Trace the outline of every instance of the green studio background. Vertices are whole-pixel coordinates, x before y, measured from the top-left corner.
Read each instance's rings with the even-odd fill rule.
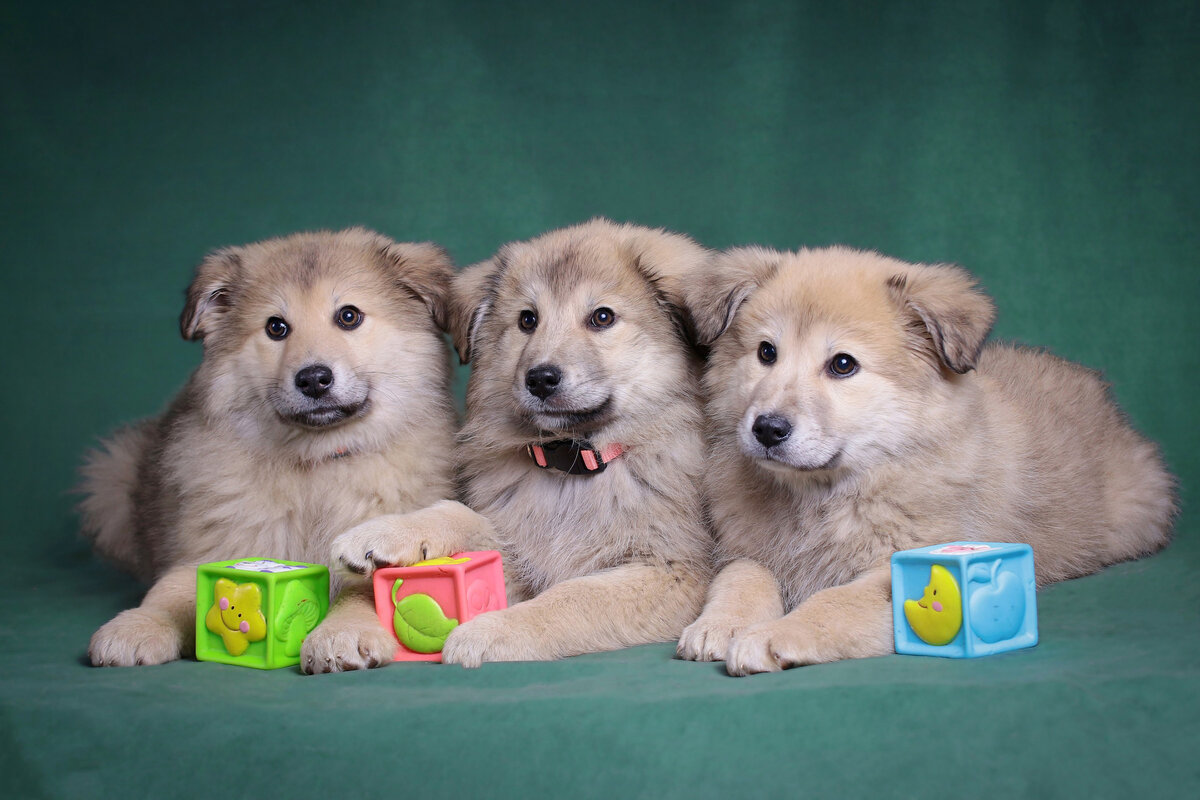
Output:
[[[1191,576],[1200,561],[1194,506],[1200,447],[1194,415],[1198,373],[1200,40],[1195,2],[1008,2],[988,3],[252,3],[6,2],[0,10],[0,253],[7,310],[0,320],[4,348],[0,653],[0,788],[6,796],[308,796],[394,790],[433,796],[917,795],[948,787],[988,796],[1193,796],[1199,784],[1200,592]],[[369,673],[313,677],[185,662],[144,669],[90,669],[83,658],[90,632],[141,595],[134,581],[93,560],[77,537],[70,490],[82,450],[119,423],[159,411],[201,357],[176,331],[183,290],[206,250],[300,230],[365,224],[400,239],[436,239],[463,265],[490,255],[500,244],[599,214],[684,231],[713,248],[755,242],[783,248],[843,242],[912,260],[957,262],[977,274],[1000,308],[997,336],[1038,345],[1102,370],[1137,428],[1159,442],[1180,479],[1183,510],[1174,544],[1159,556],[1045,590],[1040,596],[1042,643],[1034,650],[972,661],[891,657],[728,679],[717,665],[675,662],[666,643],[548,664],[491,664],[477,671],[401,664]]]

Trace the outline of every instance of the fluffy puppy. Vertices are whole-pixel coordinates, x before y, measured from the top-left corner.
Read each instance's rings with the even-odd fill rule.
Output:
[[[204,360],[164,415],[121,429],[88,457],[83,479],[82,526],[99,553],[152,585],[142,604],[115,617],[93,635],[88,654],[95,665],[156,664],[192,654],[194,646],[196,564],[212,560],[260,556],[325,563],[334,536],[372,516],[421,508],[451,493],[454,416],[450,399],[448,352],[438,327],[446,326],[450,260],[432,244],[401,244],[361,228],[335,232],[306,233],[213,252],[198,268],[180,320],[184,339],[204,341]],[[343,587],[326,620],[304,641],[303,666],[309,672],[370,666],[388,660],[395,646],[376,620],[367,585],[358,580]]]
[[[742,675],[840,659],[881,655],[893,651],[889,558],[897,550],[962,539],[1026,542],[1033,547],[1039,584],[1082,575],[1160,549],[1167,541],[1174,510],[1173,481],[1154,446],[1132,431],[1095,373],[1043,352],[984,342],[994,319],[993,305],[965,272],[953,266],[922,266],[843,248],[781,252],[748,247],[726,252],[694,286],[693,309],[704,341],[715,341],[705,379],[711,455],[705,481],[723,568],[710,587],[704,613],[681,636],[678,655],[692,660],[725,660],[729,674]]]
[[[468,666],[496,660],[543,660],[676,638],[699,610],[708,576],[711,538],[702,520],[700,481],[704,458],[697,360],[684,335],[679,304],[685,282],[709,254],[684,236],[595,220],[503,247],[491,260],[465,270],[453,281],[451,329],[461,359],[472,364],[458,458],[465,504],[445,503],[412,514],[370,521],[335,541],[334,554],[348,569],[365,574],[380,565],[405,564],[466,549],[495,548],[503,553],[510,608],[480,616],[454,629],[444,645],[443,660]]]

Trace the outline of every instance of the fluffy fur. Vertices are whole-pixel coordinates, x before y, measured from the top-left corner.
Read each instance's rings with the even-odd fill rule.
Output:
[[[189,655],[194,649],[195,565],[206,561],[245,557],[270,557],[326,563],[334,536],[373,516],[421,508],[451,494],[454,417],[450,401],[448,352],[438,328],[446,325],[448,286],[453,267],[441,249],[429,244],[403,244],[359,228],[333,233],[308,233],[215,251],[198,267],[180,320],[183,337],[204,342],[204,360],[164,414],[119,431],[86,459],[81,523],[99,553],[153,585],[140,607],[122,613],[95,632],[88,652],[96,665],[153,664]],[[345,585],[328,618],[304,643],[303,664],[308,672],[360,667],[389,660],[394,645],[376,621],[365,583],[358,581]],[[304,394],[302,370],[323,365],[331,370],[321,380],[332,381],[318,397]],[[287,335],[273,340],[266,330],[272,317],[284,321]]]
[[[370,521],[335,542],[335,554],[349,569],[364,573],[381,564],[403,564],[468,548],[498,548],[504,556],[510,608],[475,618],[453,630],[444,647],[443,660],[471,666],[495,660],[540,660],[676,638],[699,610],[708,576],[711,539],[701,518],[700,479],[704,457],[697,360],[684,337],[680,302],[685,282],[709,255],[686,237],[599,219],[503,247],[493,259],[463,271],[453,282],[451,328],[460,356],[472,366],[458,460],[466,504],[448,503],[413,514]],[[603,473],[584,476],[537,468],[526,452],[527,444],[586,437],[599,449],[616,442],[626,449]],[[550,363],[562,369],[561,383],[552,395],[540,399],[526,386],[529,369]],[[611,309],[616,320],[606,327],[591,324],[597,309]],[[536,314],[536,326],[524,331],[518,323],[524,311]]]
[[[692,304],[704,340],[716,340],[706,375],[711,460],[705,483],[723,568],[711,587],[703,614],[682,636],[677,650],[685,659],[725,660],[728,672],[739,675],[893,651],[888,560],[897,550],[962,539],[1027,542],[1034,548],[1039,584],[1084,575],[1109,564],[1155,552],[1167,542],[1174,509],[1173,482],[1155,446],[1132,431],[1095,373],[1040,351],[984,342],[994,319],[994,307],[968,274],[956,267],[912,265],[875,254],[840,248],[783,253],[747,247],[725,253],[695,286]],[[763,442],[753,428],[763,415],[786,420],[790,430],[784,440]],[[857,366],[845,377],[837,374],[842,353],[852,356]]]

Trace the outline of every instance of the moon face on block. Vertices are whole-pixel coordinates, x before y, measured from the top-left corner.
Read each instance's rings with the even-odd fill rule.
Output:
[[[962,603],[960,589],[952,574],[943,566],[935,564],[931,568],[929,584],[925,587],[922,598],[918,600],[905,600],[904,611],[907,622],[917,636],[926,643],[937,646],[949,644],[958,633],[962,624]]]

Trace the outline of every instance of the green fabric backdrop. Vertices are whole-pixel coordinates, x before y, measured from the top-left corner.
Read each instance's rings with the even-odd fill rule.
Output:
[[[0,649],[0,792],[8,796],[268,796],[391,791],[433,796],[879,795],[968,791],[983,796],[1194,796],[1200,786],[1200,590],[1192,576],[1200,557],[1193,503],[1200,462],[1194,400],[1200,371],[1200,189],[1200,10],[1194,2],[1009,2],[989,3],[609,3],[563,6],[519,2],[103,4],[11,1],[0,8],[0,256],[9,311],[0,317],[4,349]],[[713,665],[674,662],[667,644],[546,664],[489,665],[478,671],[404,664],[369,673],[309,678],[187,662],[133,670],[92,670],[83,660],[91,630],[140,597],[135,582],[93,561],[77,537],[70,490],[81,451],[118,423],[158,411],[199,360],[200,349],[180,341],[175,323],[192,267],[207,249],[305,229],[366,224],[401,239],[436,239],[463,265],[491,254],[499,244],[599,214],[688,232],[714,248],[756,242],[784,248],[842,242],[917,261],[954,261],[977,273],[1001,309],[996,332],[1102,369],[1137,427],[1159,442],[1180,479],[1184,511],[1169,551],[1040,594],[1042,643],[1034,650],[975,661],[890,657],[732,680]]]

